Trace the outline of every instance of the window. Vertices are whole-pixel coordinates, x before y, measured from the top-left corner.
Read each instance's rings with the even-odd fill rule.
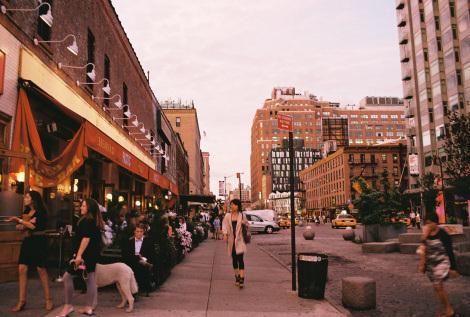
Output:
[[[393,173],[392,171],[393,176],[397,176],[398,174],[398,167],[393,167]]]
[[[42,5],[39,9],[37,23],[37,31],[38,35],[43,39],[41,40],[49,41],[51,38],[51,27],[43,21],[40,17],[42,15],[47,13],[50,7],[46,5]],[[52,10],[52,0],[46,0],[42,2],[46,2],[50,4]]]
[[[398,161],[398,154],[394,154],[392,155],[393,159],[393,163],[397,163]]]
[[[455,6],[454,2],[451,1],[449,4],[450,13],[451,17],[455,17]]]
[[[420,22],[425,22],[425,19],[424,10],[421,9],[420,12]]]
[[[180,127],[181,125],[181,118],[180,117],[176,117],[176,127]]]
[[[109,83],[108,84],[105,80],[103,83],[103,87],[104,87],[109,84],[110,86],[110,62],[109,58],[105,53],[104,60],[104,78],[108,79]],[[109,107],[109,99],[104,99],[104,105],[107,107]],[[108,98],[111,96],[105,92],[103,92],[103,96],[104,98]]]
[[[423,49],[424,61],[427,62],[428,62],[428,49]]]
[[[439,16],[435,16],[435,25],[436,31],[439,31],[440,29],[440,21]]]
[[[460,70],[458,70],[456,71],[457,83],[458,85],[462,85],[462,75]]]
[[[388,119],[388,115],[384,114],[382,114],[381,117],[381,119]]]
[[[95,38],[93,34],[90,29],[88,29],[87,38],[87,64],[96,62],[95,61]],[[86,72],[89,73],[92,71],[93,67],[92,65],[88,65],[87,68]],[[86,82],[91,82],[92,80],[87,74],[86,77]],[[93,89],[93,85],[88,85],[88,87],[91,91]]]
[[[387,155],[385,154],[381,154],[381,157],[382,163],[386,163],[387,161]]]
[[[1,112],[0,113],[0,148],[6,148],[8,145],[8,131],[7,127],[11,119],[12,118]],[[1,164],[0,166],[1,168]]]

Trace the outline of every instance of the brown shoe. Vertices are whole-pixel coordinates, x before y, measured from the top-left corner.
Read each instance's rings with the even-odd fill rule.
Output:
[[[22,311],[25,307],[26,303],[25,301],[19,301],[16,306],[15,306],[10,310],[13,312],[18,312]]]
[[[46,301],[45,308],[47,311],[51,311],[54,307],[52,300],[53,299],[47,299]]]

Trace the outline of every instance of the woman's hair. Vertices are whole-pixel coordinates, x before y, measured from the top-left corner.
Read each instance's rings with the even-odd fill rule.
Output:
[[[87,207],[88,212],[86,216],[85,217],[90,219],[94,219],[95,221],[96,226],[100,229],[104,229],[104,224],[101,213],[98,203],[94,199],[90,198],[86,198],[88,199],[84,199],[82,203],[85,202]]]
[[[438,213],[432,212],[431,212],[426,215],[426,221],[434,222],[434,223],[438,224],[439,222],[439,218],[437,214]]]
[[[31,196],[31,200],[32,200],[31,206],[27,206],[25,207],[25,211],[29,211],[32,209],[36,210],[38,212],[47,213],[47,210],[45,206],[44,202],[40,193],[36,191],[32,190],[29,191],[25,193],[28,194]]]
[[[237,206],[238,207],[238,211],[241,212],[242,210],[242,204],[240,200],[241,199],[233,199],[232,201],[231,199],[231,204],[233,204]]]

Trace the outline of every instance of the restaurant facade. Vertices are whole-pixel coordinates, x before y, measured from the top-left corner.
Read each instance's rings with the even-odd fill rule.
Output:
[[[43,1],[40,5],[33,1],[15,2],[0,0],[6,12],[0,16],[0,220],[13,215],[18,216],[22,210],[22,195],[31,188],[41,192],[48,208],[48,226],[51,232],[67,224],[73,224],[77,218],[81,198],[93,197],[105,208],[109,201],[118,201],[142,212],[153,209],[176,209],[180,192],[187,192],[187,163],[187,155],[181,142],[162,112],[139,61],[110,1]],[[10,223],[0,222],[0,282],[16,278],[18,252],[22,237]],[[32,9],[29,11],[15,11],[15,9]]]

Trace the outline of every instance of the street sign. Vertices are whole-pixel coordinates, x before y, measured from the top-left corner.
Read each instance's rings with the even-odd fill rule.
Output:
[[[225,181],[219,181],[219,196],[225,196]]]
[[[293,131],[293,117],[288,115],[280,114],[278,114],[277,117],[278,125],[278,129],[290,131]]]

